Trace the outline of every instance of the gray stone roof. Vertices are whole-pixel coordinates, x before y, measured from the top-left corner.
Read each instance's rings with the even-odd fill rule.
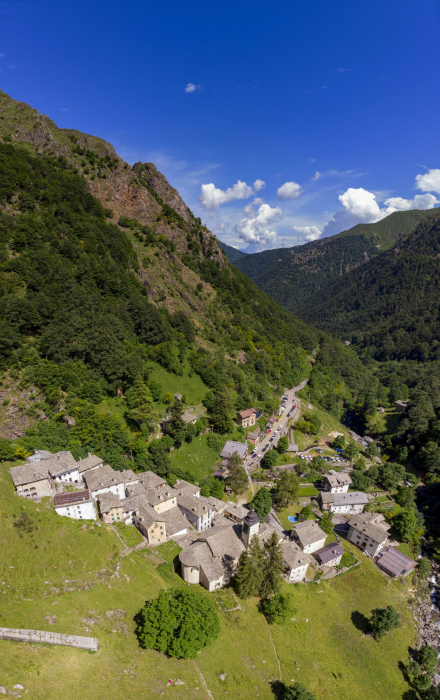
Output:
[[[207,498],[207,499],[210,504],[217,512],[217,513],[222,514],[225,510],[226,506],[226,502],[222,500],[212,496],[211,496]]]
[[[311,557],[300,549],[294,542],[284,541],[282,543],[283,561],[288,568],[292,570],[300,567],[310,563]]]
[[[113,508],[119,507],[123,507],[126,499],[120,500],[118,496],[110,492],[108,492],[99,495],[97,499],[99,503],[99,509],[101,513],[108,512]]]
[[[366,505],[369,501],[367,494],[360,492],[334,493],[324,492],[326,491],[320,493],[323,504],[333,504],[337,507],[347,505],[351,506],[354,505]]]
[[[259,528],[258,536],[262,544],[263,544],[270,539],[273,533],[276,533],[279,542],[283,538],[280,532],[269,525],[263,521]]]
[[[201,496],[200,497],[188,496],[178,496],[177,501],[178,505],[184,508],[193,513],[198,517],[210,511],[214,510],[213,506],[210,504],[208,499]]]
[[[221,559],[213,557],[207,544],[203,542],[196,542],[182,550],[179,555],[179,558],[182,564],[190,566],[201,566],[208,581],[212,581],[218,579],[224,575],[225,571],[225,567]]]
[[[233,517],[243,520],[249,513],[249,509],[232,501],[228,501],[226,504],[225,513],[229,513]]]
[[[159,515],[160,519],[164,521],[166,526],[166,533],[168,538],[190,527],[190,523],[185,517],[177,506],[174,508],[172,508]]]
[[[121,472],[115,471],[109,465],[105,465],[84,473],[83,477],[88,487],[92,492],[103,488],[107,488],[113,485],[124,483],[124,479]]]
[[[48,459],[44,460],[44,464],[47,469],[49,474],[53,477],[75,469],[77,465],[76,461],[70,452],[66,451],[57,454]]]
[[[351,478],[345,473],[339,473],[334,470],[329,470],[329,473],[322,475],[322,480],[326,480],[332,488],[341,487],[345,485],[350,485],[352,482]]]
[[[186,495],[193,496],[200,491],[200,486],[197,486],[183,479],[179,479],[176,483],[173,488],[181,495]]]
[[[46,460],[29,464],[25,464],[9,468],[10,474],[15,487],[30,483],[32,483],[49,478],[48,470],[46,464]]]
[[[140,483],[147,489],[157,488],[167,483],[163,478],[151,471],[145,471],[137,475]]]
[[[284,533],[284,528],[280,521],[276,512],[272,509],[269,513],[264,520],[264,522],[268,524],[268,525],[282,533]]]
[[[391,527],[386,525],[373,515],[370,515],[366,513],[362,513],[351,518],[349,522],[349,527],[356,531],[369,537],[374,541],[380,544],[386,540],[388,536],[387,528]]]
[[[292,535],[296,534],[296,536],[302,547],[310,545],[319,541],[327,537],[326,533],[322,530],[316,522],[312,520],[307,520],[303,522],[296,523],[292,529]]]
[[[140,504],[138,510],[137,516],[144,526],[148,528],[156,522],[161,523],[165,522],[164,521],[161,514],[160,516],[152,507],[147,504]]]
[[[135,473],[130,469],[126,470],[124,470],[121,472],[124,478],[124,483],[127,485],[134,482],[134,483],[138,482],[138,479],[139,475]]]
[[[145,488],[142,484],[138,483],[139,484],[130,484],[126,486],[126,491],[127,497],[144,496],[146,496],[147,492]]]
[[[26,462],[31,463],[32,463],[45,460],[50,458],[55,455],[50,452],[46,450],[36,450],[34,454],[27,457],[26,458]]]
[[[161,487],[156,489],[148,489],[146,492],[149,504],[153,506],[157,505],[178,497],[178,492],[173,488],[167,485]]]
[[[243,543],[232,526],[228,528],[212,528],[212,530],[207,530],[199,537],[199,541],[206,541],[214,557],[226,557],[230,560],[237,560],[245,549],[245,547]]]
[[[81,460],[77,463],[77,467],[80,474],[82,474],[87,471],[103,465],[103,461],[100,457],[93,455],[88,456],[88,457]]]

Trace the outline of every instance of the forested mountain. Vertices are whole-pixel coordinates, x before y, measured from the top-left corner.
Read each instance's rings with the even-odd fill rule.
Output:
[[[361,365],[355,354],[278,306],[274,301],[227,261],[214,236],[194,217],[179,196],[152,164],[137,163],[132,167],[120,159],[108,143],[76,131],[60,129],[46,117],[1,93],[0,98],[0,295],[0,370],[12,369],[46,394],[45,414],[52,416],[70,411],[76,400],[98,402],[107,395],[124,395],[138,376],[145,376],[150,358],[179,375],[184,359],[213,391],[228,387],[238,408],[275,396],[287,386],[293,386],[310,374],[319,395],[328,394],[338,415],[345,404],[356,405],[361,414],[367,392],[377,389],[377,380]],[[325,373],[325,387],[312,378]]]
[[[249,255],[248,253],[241,251],[219,240],[218,239],[218,244],[221,249],[226,254],[227,258],[230,263],[234,263],[239,260]]]
[[[355,343],[369,355],[379,360],[403,359],[421,361],[440,359],[440,210],[420,223],[415,232],[403,239],[391,250],[337,280],[332,281],[325,289],[315,294],[308,304],[303,306],[303,312],[313,323]]]
[[[396,212],[375,224],[360,224],[335,236],[288,249],[277,249],[251,255],[233,263],[281,305],[304,318],[302,308],[314,294],[331,280],[339,277],[371,259],[390,247],[394,242],[412,231],[416,225],[434,211],[413,210],[405,212]]]

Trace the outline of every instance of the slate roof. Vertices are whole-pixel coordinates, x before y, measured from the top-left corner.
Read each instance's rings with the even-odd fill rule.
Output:
[[[211,506],[220,514],[224,512],[226,507],[226,502],[222,501],[222,500],[212,496],[211,496],[207,498],[207,499]]]
[[[228,528],[214,528],[204,531],[201,537],[199,537],[199,541],[206,541],[214,557],[226,557],[231,560],[237,560],[245,549],[244,545],[232,526]]]
[[[161,523],[165,522],[161,514],[159,515],[152,507],[147,504],[141,504],[138,509],[138,517],[145,527],[148,528],[156,522]]]
[[[322,479],[328,482],[332,488],[341,487],[345,485],[351,485],[352,481],[348,474],[344,473],[338,473],[334,470],[329,470],[329,473],[322,475]]]
[[[70,452],[66,451],[67,452],[62,452],[52,456],[51,458],[45,459],[43,463],[51,476],[53,477],[71,470],[75,469],[77,465],[76,461]]]
[[[349,522],[350,529],[353,528],[354,530],[366,535],[379,544],[383,543],[388,538],[388,533],[385,528],[385,525],[380,526],[374,517],[366,513],[362,513],[351,518]]]
[[[22,485],[39,481],[49,478],[48,470],[46,464],[46,460],[30,464],[25,464],[9,468],[10,474],[14,484],[17,487]]]
[[[26,458],[26,462],[28,463],[32,463],[45,460],[50,458],[55,455],[50,452],[46,450],[36,450],[34,454],[27,457]]]
[[[85,472],[83,477],[86,482],[87,487],[93,492],[102,488],[107,488],[113,485],[124,483],[124,479],[121,472],[114,471],[108,464],[86,472]]]
[[[307,546],[326,538],[327,536],[325,532],[321,529],[315,521],[311,520],[306,521],[295,524],[292,530],[292,535],[296,534],[296,535],[302,547]]]
[[[282,533],[284,533],[284,528],[280,521],[276,512],[272,509],[266,517],[265,516],[264,522],[268,524],[268,525]]]
[[[404,575],[408,573],[416,567],[417,563],[393,547],[389,546],[381,550],[380,555],[376,562],[379,567],[383,569],[388,573],[396,577],[400,575]]]
[[[87,471],[103,465],[103,460],[99,457],[95,455],[91,455],[81,460],[77,463],[77,467],[80,474],[82,474]]]
[[[63,507],[74,505],[87,502],[91,500],[91,496],[89,490],[83,490],[70,493],[62,494],[56,494],[54,497],[54,508]]]
[[[154,506],[172,499],[173,498],[177,498],[179,494],[175,489],[167,485],[165,485],[157,489],[147,489],[146,494],[147,498],[150,505]]]
[[[270,539],[273,533],[276,533],[279,541],[281,538],[281,533],[277,530],[276,530],[265,522],[260,524],[258,535],[262,545],[268,540]]]
[[[283,561],[289,569],[295,569],[310,563],[311,557],[300,549],[294,542],[284,541],[282,543]]]
[[[214,509],[213,508],[208,499],[201,496],[200,497],[188,496],[178,496],[177,501],[178,505],[183,507],[190,511],[199,517],[200,516]]]
[[[125,499],[121,500],[118,496],[110,492],[99,495],[97,499],[99,503],[99,509],[101,513],[108,512],[113,508],[119,507],[123,507]]]
[[[351,506],[356,505],[366,505],[369,501],[367,494],[360,492],[334,493],[324,492],[326,491],[320,493],[323,504],[333,504],[337,507],[347,505]]]
[[[179,555],[179,559],[184,565],[193,566],[201,566],[208,581],[212,581],[218,579],[223,576],[225,572],[225,568],[221,559],[216,558],[212,556],[209,546],[204,542],[200,542],[198,541],[182,550]]]
[[[183,479],[179,479],[176,483],[173,488],[181,495],[186,495],[195,496],[196,493],[200,492],[200,486],[197,486]]]
[[[226,504],[225,513],[229,513],[233,517],[237,518],[241,520],[245,518],[249,513],[249,509],[243,506],[232,501],[228,501]]]
[[[322,564],[325,564],[333,560],[339,556],[342,556],[344,552],[343,548],[340,543],[332,542],[322,548],[314,553],[315,556],[319,558]]]
[[[160,519],[165,522],[166,529],[166,533],[168,538],[184,530],[186,530],[190,527],[190,523],[184,516],[177,506],[174,508],[172,508],[159,515]]]
[[[246,454],[248,450],[247,444],[235,441],[227,441],[224,446],[222,451],[220,454],[221,457],[226,458],[230,457],[236,451],[242,459],[243,459]]]
[[[124,470],[121,472],[124,478],[124,483],[127,485],[131,483],[136,482],[138,481],[138,477],[139,475],[135,473],[130,469],[126,470]]]
[[[143,485],[146,489],[150,489],[157,488],[167,483],[163,478],[151,471],[146,471],[138,474],[139,483]]]

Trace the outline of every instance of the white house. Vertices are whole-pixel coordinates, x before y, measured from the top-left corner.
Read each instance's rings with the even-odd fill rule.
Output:
[[[323,487],[324,491],[332,493],[346,493],[349,487],[352,483],[352,481],[348,474],[343,473],[339,473],[334,470],[329,470],[329,473],[322,476]]]
[[[55,510],[59,515],[69,517],[78,520],[96,520],[96,513],[94,501],[91,496],[89,490],[83,490],[70,493],[58,494],[54,496],[54,506]]]
[[[311,560],[310,556],[303,551],[297,544],[291,541],[282,541],[283,563],[286,573],[286,581],[289,583],[293,583],[301,581],[306,577],[307,568]]]
[[[365,506],[369,501],[367,494],[360,492],[338,493],[324,492],[323,491],[320,495],[321,506],[323,511],[340,514],[355,514],[362,513]]]
[[[199,532],[211,527],[212,521],[216,514],[215,508],[210,504],[208,499],[201,496],[178,496],[177,501],[178,506],[186,517],[194,526]]]
[[[291,532],[291,538],[298,543],[304,553],[313,553],[324,546],[327,535],[314,520],[307,520],[295,524]]]
[[[78,464],[70,452],[64,452],[56,454],[42,463],[47,467],[50,477],[57,483],[63,482],[69,484],[79,484],[82,480],[78,468]]]
[[[87,487],[91,491],[92,498],[96,499],[99,494],[110,492],[121,498],[125,498],[125,484],[123,474],[114,470],[109,465],[105,465],[85,472],[83,477]]]
[[[349,528],[346,539],[364,550],[365,553],[373,557],[384,547],[387,541],[389,525],[385,523],[383,515],[379,514],[375,514],[361,513],[363,514],[352,517],[349,522]]]

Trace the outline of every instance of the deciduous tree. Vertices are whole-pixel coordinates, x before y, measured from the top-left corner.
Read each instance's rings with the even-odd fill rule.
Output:
[[[270,511],[272,506],[272,499],[269,491],[263,487],[258,490],[250,505],[257,514],[261,521],[263,521]]]
[[[379,639],[386,635],[386,634],[400,626],[400,616],[393,606],[390,605],[383,609],[373,609],[369,622],[375,636]]]
[[[273,503],[278,510],[288,506],[295,501],[298,496],[299,490],[299,480],[295,473],[284,470],[276,487],[273,499]]]

